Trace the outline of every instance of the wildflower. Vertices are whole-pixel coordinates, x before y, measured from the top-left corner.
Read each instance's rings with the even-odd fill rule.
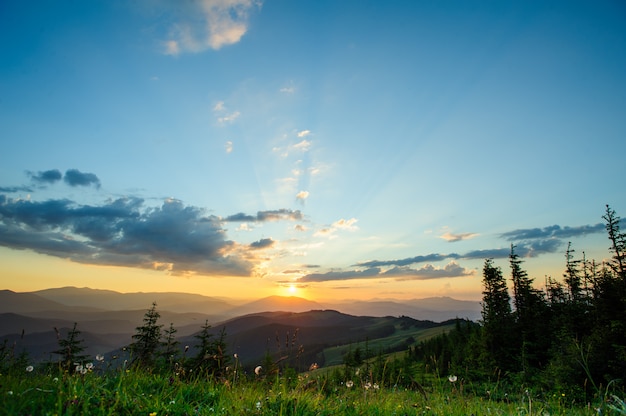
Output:
[[[258,377],[261,374],[262,370],[262,366],[258,365],[260,366],[257,366],[254,370],[255,373]]]
[[[102,362],[103,360],[104,362],[105,357],[101,354],[97,354],[95,357],[96,361]]]
[[[354,384],[353,381],[350,380],[346,382],[346,387],[350,388],[353,387]]]
[[[51,380],[56,383],[57,382],[59,381],[58,377],[55,377]]]
[[[380,386],[376,383],[374,383],[372,387],[376,390],[379,390]]]
[[[7,392],[8,395],[13,395],[13,391],[10,390],[8,391]]]
[[[30,366],[27,366],[25,370],[27,371],[25,372],[31,372],[35,369],[34,368],[32,365],[28,365]]]
[[[84,369],[84,366],[80,364],[76,364],[75,362],[76,365],[75,370],[77,372],[81,372],[81,374]]]
[[[236,353],[232,355],[234,356],[233,357],[236,359],[238,359],[238,354]]]
[[[364,386],[365,389],[368,390],[372,387],[371,383],[369,382],[367,382]]]
[[[319,365],[316,363],[314,363],[310,365],[309,370],[309,371],[313,371],[319,368]]]
[[[257,401],[256,405],[256,409],[259,410],[261,409],[261,402],[259,401]]]
[[[148,414],[150,415],[148,416],[157,416],[157,412],[152,412]]]
[[[448,378],[448,379],[451,383],[455,383],[458,379],[456,375],[450,375]]]
[[[86,364],[85,367],[88,370],[92,370],[94,366],[93,363],[90,362]]]

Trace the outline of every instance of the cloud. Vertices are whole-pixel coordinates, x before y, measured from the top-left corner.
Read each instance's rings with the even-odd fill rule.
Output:
[[[225,101],[218,101],[213,108],[213,112],[219,115],[217,118],[218,123],[221,124],[233,123],[236,119],[240,117],[241,113],[238,111],[229,112],[224,102]]]
[[[243,213],[238,213],[224,218],[223,221],[228,222],[260,222],[284,220],[298,221],[304,218],[300,210],[280,209],[278,210],[258,211],[256,215],[250,215]]]
[[[296,199],[299,200],[303,201],[309,198],[309,192],[307,191],[301,191],[296,194]]]
[[[6,187],[0,186],[0,192],[8,193],[27,192],[33,192],[33,188],[31,188],[27,186],[14,186]]]
[[[233,142],[231,141],[227,141],[224,146],[225,148],[226,153],[228,154],[232,153],[233,149]]]
[[[247,276],[251,274],[253,266],[235,243],[227,240],[219,218],[209,215],[202,209],[184,204],[176,200],[167,200],[159,207],[144,207],[143,200],[136,198],[123,198],[108,202],[99,206],[79,205],[69,200],[50,200],[42,202],[35,202],[8,198],[0,194],[0,245],[14,249],[25,249],[82,263],[133,267],[166,270],[174,274],[194,274]]]
[[[263,249],[271,247],[275,244],[275,241],[271,238],[265,238],[254,242],[250,244],[250,248],[253,249]]]
[[[555,238],[564,239],[574,237],[583,236],[589,234],[599,233],[605,231],[605,224],[600,223],[593,225],[586,225],[575,227],[562,227],[558,225],[554,225],[542,228],[522,229],[515,230],[501,234],[500,236],[510,241]]]
[[[83,173],[76,169],[71,169],[66,171],[64,178],[65,183],[73,187],[80,186],[86,186],[93,185],[97,188],[101,187],[100,181],[96,175],[92,173]]]
[[[289,87],[284,87],[279,90],[282,93],[293,94],[295,92],[295,88],[291,86]]]
[[[52,184],[61,180],[62,178],[62,173],[56,169],[51,170],[41,171],[34,173],[27,170],[27,174],[33,182],[40,184]]]
[[[356,266],[363,267],[375,267],[398,266],[407,266],[411,264],[429,262],[435,262],[445,260],[450,258],[457,259],[462,257],[457,254],[453,253],[449,254],[439,254],[434,253],[426,255],[420,255],[408,258],[393,260],[389,260],[383,261],[375,260],[357,263]]]
[[[293,145],[293,148],[304,152],[308,151],[311,145],[311,142],[304,139],[303,140]],[[297,137],[301,137],[303,136],[299,136]]]
[[[448,232],[447,232],[440,236],[440,238],[445,240],[449,242],[455,242],[465,240],[467,240],[475,237],[479,235],[476,233],[463,233],[455,234]]]
[[[198,53],[209,49],[218,50],[225,46],[234,44],[239,42],[248,30],[249,20],[249,13],[256,7],[260,7],[262,2],[255,0],[202,0],[194,2],[196,14],[188,20],[177,23],[171,30],[171,38],[164,42],[164,53],[168,55],[178,55],[182,53]]]
[[[382,277],[395,277],[401,280],[424,280],[444,278],[451,278],[471,276],[475,273],[471,270],[469,270],[462,267],[456,262],[452,261],[442,268],[436,267],[430,264],[428,264],[419,269],[414,269],[405,266],[392,268],[382,273]]]
[[[312,282],[334,281],[341,280],[364,279],[380,277],[381,268],[370,268],[359,271],[332,271],[325,273],[315,273],[306,275],[298,280],[299,283]]]
[[[303,130],[297,133],[297,137],[300,138],[306,137],[312,134],[310,130]]]
[[[321,229],[314,233],[314,236],[326,237],[331,239],[336,238],[336,232],[339,230],[355,231],[359,228],[355,225],[358,220],[354,218],[348,219],[350,220],[341,219],[335,222],[329,227]]]
[[[306,275],[299,279],[298,282],[312,282],[339,281],[359,279],[386,278],[393,278],[399,280],[423,280],[445,278],[453,278],[471,276],[475,273],[471,270],[465,269],[453,261],[441,268],[428,264],[419,269],[415,269],[405,266],[397,266],[384,271],[378,267],[367,268],[362,270],[340,271],[332,271],[325,273],[315,273]]]
[[[218,117],[217,121],[221,124],[231,123],[235,121],[242,114],[238,111],[236,111],[221,117]]]

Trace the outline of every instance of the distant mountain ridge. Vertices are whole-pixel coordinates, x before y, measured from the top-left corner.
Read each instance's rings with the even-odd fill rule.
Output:
[[[334,309],[354,315],[387,316],[409,316],[416,319],[439,321],[456,318],[475,320],[481,319],[481,307],[479,302],[459,300],[448,297],[435,297],[406,300],[387,299],[328,301],[317,302],[298,297],[271,296],[246,303],[232,301],[196,294],[177,292],[148,292],[122,293],[109,290],[68,287],[20,293],[26,301],[28,295],[34,295],[61,305],[54,308],[52,302],[49,309],[70,308],[81,308],[111,310],[147,310],[154,301],[159,309],[178,313],[193,312],[224,318],[232,317],[256,312],[277,311],[302,312],[315,309]],[[0,291],[0,312],[11,312],[20,313],[22,309],[13,304],[17,309],[5,307],[2,297],[4,291]]]
[[[313,359],[334,343],[357,342],[367,336],[372,339],[405,333],[400,330],[407,322],[414,326],[424,326],[415,322],[428,322],[425,327],[444,325],[435,323],[458,317],[473,319],[480,314],[480,304],[446,298],[434,298],[406,301],[387,300],[330,302],[325,304],[297,297],[272,296],[242,304],[195,294],[177,293],[124,293],[86,288],[67,287],[23,293],[0,289],[0,341],[4,340],[18,349],[24,349],[36,360],[50,360],[52,351],[57,349],[57,328],[63,335],[76,322],[87,347],[86,353],[93,355],[115,351],[119,352],[121,347],[129,344],[147,309],[155,302],[161,317],[159,321],[166,328],[172,323],[181,342],[193,345],[195,335],[207,321],[216,332],[226,327],[230,348],[251,360],[258,360],[275,338],[287,337],[299,328],[301,341],[308,344],[307,357]],[[393,341],[400,346],[404,345],[404,339]]]

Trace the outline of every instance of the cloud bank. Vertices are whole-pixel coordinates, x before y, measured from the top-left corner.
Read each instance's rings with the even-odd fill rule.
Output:
[[[227,239],[222,218],[207,214],[206,210],[192,206],[185,206],[180,200],[166,199],[161,206],[151,207],[146,206],[143,199],[131,197],[121,198],[98,205],[81,205],[66,199],[54,199],[41,202],[12,198],[0,193],[0,246],[16,249],[24,249],[81,263],[133,267],[168,271],[173,274],[198,274],[218,276],[249,276],[253,274],[255,263],[254,251],[272,247],[276,241],[269,238],[259,240],[245,247]],[[290,220],[302,218],[301,212],[286,210],[259,211],[255,216],[239,214],[234,217],[266,221]],[[96,183],[95,176],[69,174],[69,181],[77,186]],[[46,181],[47,176],[36,174],[37,179]]]

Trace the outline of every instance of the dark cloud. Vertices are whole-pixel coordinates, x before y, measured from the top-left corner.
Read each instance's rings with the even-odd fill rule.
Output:
[[[467,259],[486,259],[491,258],[495,259],[502,258],[507,258],[510,254],[510,246],[505,248],[487,249],[479,250],[475,250],[468,252],[461,256],[462,258]]]
[[[56,169],[52,169],[54,170],[40,171],[36,173],[28,171],[26,172],[33,182],[40,184],[51,184],[60,181],[62,178],[62,173]]]
[[[380,277],[381,269],[376,267],[358,271],[333,271],[325,273],[319,273],[309,274],[304,276],[298,280],[298,283],[315,282],[358,279],[375,278]]]
[[[411,264],[427,262],[434,262],[441,261],[447,259],[457,259],[462,257],[455,253],[445,254],[441,254],[434,253],[426,255],[420,255],[408,258],[402,259],[381,261],[375,260],[358,263],[354,266],[365,267],[374,267],[397,266],[406,266]]]
[[[51,200],[40,202],[12,199],[0,194],[0,245],[16,249],[28,249],[41,253],[70,259],[76,262],[159,269],[166,269],[173,273],[186,273],[242,275],[250,275],[252,264],[236,254],[235,244],[227,240],[219,218],[206,215],[205,211],[197,207],[185,206],[180,201],[168,200],[160,207],[146,208],[141,199],[127,198],[111,201],[100,206],[79,205],[69,200]]]
[[[261,249],[268,248],[274,245],[275,241],[271,238],[265,238],[258,241],[256,241],[250,244],[250,248],[253,249]]]
[[[317,282],[346,280],[380,278],[394,278],[400,280],[420,280],[444,278],[453,278],[473,275],[473,271],[463,268],[455,262],[451,262],[442,268],[438,268],[430,264],[425,265],[422,268],[416,269],[406,266],[396,266],[384,271],[378,267],[373,267],[362,270],[340,271],[333,271],[325,273],[316,273],[303,276],[298,282]]]
[[[0,192],[7,193],[28,192],[28,193],[33,192],[33,189],[29,187],[25,186],[21,186],[5,187],[0,186]]]
[[[65,172],[64,180],[67,184],[73,187],[80,186],[88,186],[93,185],[97,188],[101,187],[100,186],[100,181],[96,175],[92,173],[83,173],[76,169],[70,169]]]
[[[442,268],[438,268],[430,264],[428,264],[419,269],[414,269],[407,267],[395,267],[382,273],[382,276],[387,277],[396,277],[403,280],[423,280],[445,278],[451,278],[469,276],[473,275],[473,271],[463,268],[455,262],[451,262]]]
[[[586,225],[575,227],[562,227],[558,225],[554,225],[542,228],[522,229],[515,230],[501,234],[500,236],[510,241],[514,241],[538,239],[542,239],[555,238],[564,239],[602,232],[606,229],[603,223],[599,223],[594,225]]]
[[[297,210],[282,209],[278,210],[259,211],[256,215],[250,215],[242,213],[238,213],[227,217],[223,220],[226,222],[264,222],[268,221],[291,220],[297,221],[303,218],[301,211]]]

